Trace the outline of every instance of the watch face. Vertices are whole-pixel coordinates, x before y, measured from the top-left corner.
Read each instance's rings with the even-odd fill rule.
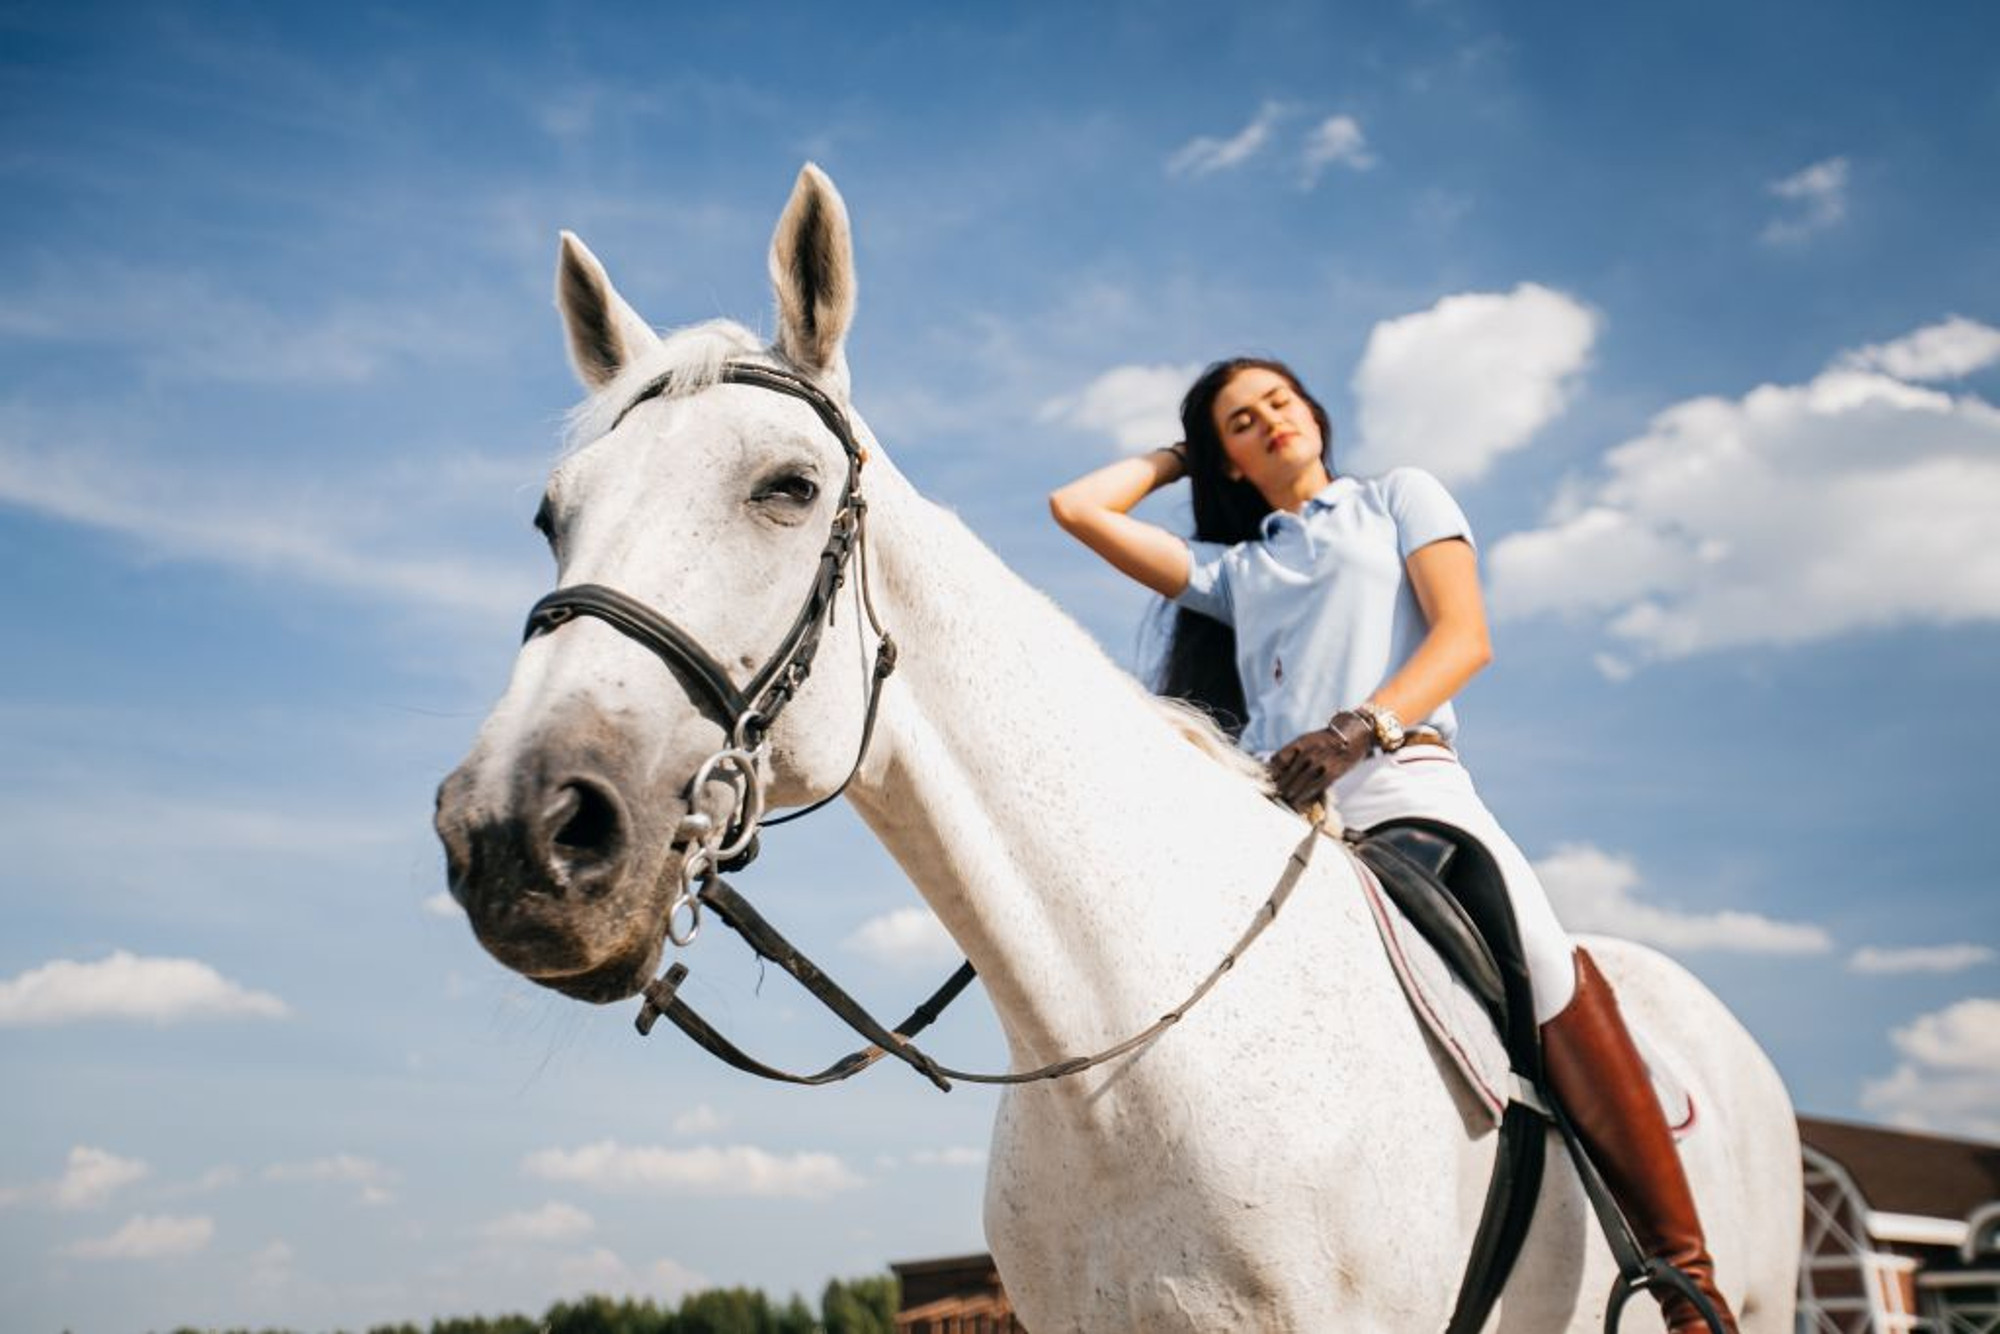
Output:
[[[1396,715],[1390,710],[1377,706],[1370,709],[1369,716],[1380,743],[1385,750],[1393,751],[1401,746],[1405,739],[1405,732]]]

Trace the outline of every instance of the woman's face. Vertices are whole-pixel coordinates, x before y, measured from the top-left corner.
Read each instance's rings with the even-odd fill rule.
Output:
[[[1284,375],[1259,367],[1249,367],[1235,374],[1217,395],[1213,411],[1231,477],[1247,480],[1275,503],[1298,492],[1301,478],[1310,484],[1316,471],[1321,487],[1327,479],[1322,457],[1325,441],[1307,402]]]

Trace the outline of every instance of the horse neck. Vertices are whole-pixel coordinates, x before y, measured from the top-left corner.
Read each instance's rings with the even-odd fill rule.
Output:
[[[1199,978],[1221,955],[1274,884],[1301,826],[1272,807],[1243,779],[1183,739],[1082,629],[1012,573],[956,519],[924,501],[887,467],[870,480],[870,544],[877,599],[904,652],[884,702],[876,752],[852,789],[853,803],[975,964],[1019,1055],[1040,1061],[1115,1039],[1159,1014],[1162,978]]]

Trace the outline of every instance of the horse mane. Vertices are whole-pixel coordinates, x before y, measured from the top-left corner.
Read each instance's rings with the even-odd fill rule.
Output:
[[[1236,745],[1205,710],[1180,699],[1155,695],[1135,680],[1135,685],[1166,723],[1201,754],[1257,787],[1268,795],[1271,790],[1267,770],[1262,763]]]
[[[770,353],[766,345],[745,326],[724,318],[680,328],[661,337],[657,344],[621,368],[616,377],[571,410],[565,418],[563,456],[568,456],[606,434],[619,414],[641,387],[664,375],[667,379],[661,397],[684,396],[719,383],[724,366],[733,359]]]

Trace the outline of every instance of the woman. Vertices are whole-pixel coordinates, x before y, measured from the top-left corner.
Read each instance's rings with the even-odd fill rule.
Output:
[[[1049,500],[1056,522],[1123,573],[1179,605],[1160,683],[1165,693],[1193,700],[1240,728],[1239,744],[1265,758],[1276,793],[1300,811],[1329,794],[1348,826],[1363,828],[1408,815],[1438,819],[1470,832],[1491,852],[1504,874],[1525,951],[1548,1075],[1647,1252],[1681,1268],[1736,1329],[1713,1280],[1713,1267],[1676,1148],[1610,989],[1588,955],[1568,939],[1530,865],[1485,807],[1451,746],[1457,725],[1452,698],[1491,659],[1474,549],[1464,514],[1434,477],[1406,467],[1369,480],[1332,474],[1327,414],[1281,362],[1239,358],[1208,367],[1181,404],[1183,442],[1098,469],[1056,491]],[[1128,514],[1145,496],[1185,476],[1190,480],[1195,524],[1193,542]],[[1694,1305],[1676,1294],[1661,1297],[1671,1331],[1707,1329]]]

